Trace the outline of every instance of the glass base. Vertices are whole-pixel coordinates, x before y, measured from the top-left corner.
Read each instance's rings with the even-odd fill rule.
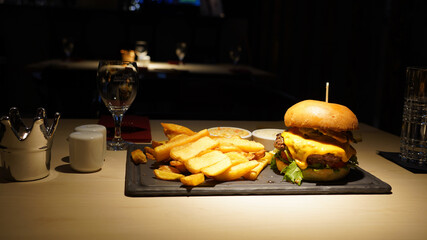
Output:
[[[120,142],[112,141],[107,141],[107,150],[116,151],[127,150],[130,143],[125,141],[118,141]]]

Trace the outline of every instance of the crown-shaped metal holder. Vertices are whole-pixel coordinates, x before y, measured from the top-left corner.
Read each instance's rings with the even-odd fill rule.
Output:
[[[9,110],[9,116],[4,116],[0,118],[0,165],[9,177],[17,181],[30,181],[40,179],[49,175],[51,154],[51,149],[53,141],[53,136],[58,124],[60,114],[56,113],[51,126],[48,125],[45,109],[39,108],[30,128],[25,125],[17,108],[14,107]]]

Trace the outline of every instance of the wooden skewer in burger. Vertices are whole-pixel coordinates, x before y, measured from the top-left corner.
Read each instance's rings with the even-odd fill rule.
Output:
[[[327,88],[326,101],[308,100],[302,101],[290,107],[286,112],[284,116],[284,122],[287,128],[284,132],[278,134],[275,143],[275,154],[271,162],[271,168],[280,171],[286,180],[300,185],[302,180],[311,181],[333,181],[343,178],[348,175],[351,167],[355,167],[357,164],[356,150],[351,146],[351,142],[357,142],[353,136],[353,131],[358,129],[358,120],[354,113],[348,108],[342,105],[328,102],[328,83]]]

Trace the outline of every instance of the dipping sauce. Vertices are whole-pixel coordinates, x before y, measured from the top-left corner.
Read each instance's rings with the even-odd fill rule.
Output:
[[[285,130],[283,129],[258,129],[253,132],[253,135],[256,135],[258,137],[269,139],[275,140],[277,134],[282,132]]]
[[[272,151],[274,148],[274,143],[276,139],[276,135],[283,132],[285,130],[283,129],[259,129],[252,132],[253,138],[253,140],[260,143],[264,145],[265,149],[268,151]]]
[[[211,136],[222,137],[230,138],[231,137],[235,136],[239,136],[244,139],[250,139],[252,135],[251,132],[245,129],[233,127],[215,127],[213,128],[209,128],[208,130]]]

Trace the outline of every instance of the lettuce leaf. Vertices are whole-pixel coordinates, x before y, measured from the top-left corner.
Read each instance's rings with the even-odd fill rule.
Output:
[[[280,151],[276,149],[274,149],[275,153],[271,159],[270,163],[270,167],[272,170],[276,170],[277,169],[276,160],[278,156],[279,153],[280,155]]]
[[[300,186],[302,182],[303,178],[303,175],[301,170],[298,166],[295,161],[291,161],[293,162],[286,167],[287,168],[282,169],[281,173],[284,173],[284,179],[287,181],[298,184]]]
[[[303,178],[302,172],[294,160],[290,155],[287,150],[284,150],[287,159],[283,159],[281,156],[281,151],[276,152],[274,156],[272,157],[270,165],[270,169],[277,170],[276,160],[278,159],[285,162],[290,164],[287,167],[283,168],[281,172],[279,173],[284,174],[284,175],[283,179],[289,182],[295,183],[299,185],[300,186],[302,182]]]

